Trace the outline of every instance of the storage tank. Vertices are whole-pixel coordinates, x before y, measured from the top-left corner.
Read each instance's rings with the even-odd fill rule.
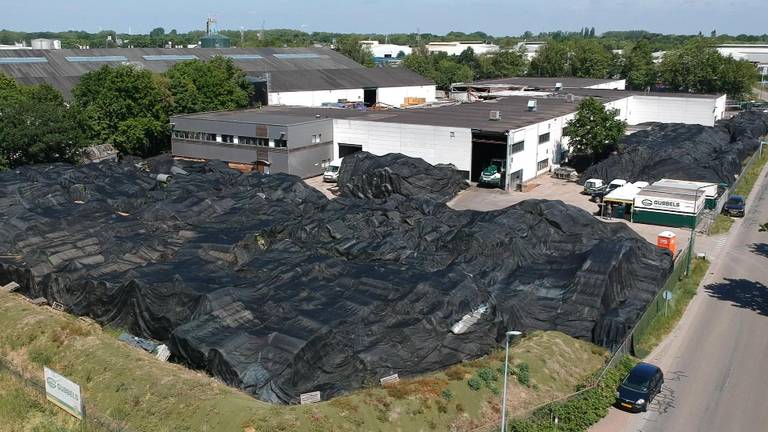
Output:
[[[227,37],[217,33],[208,35],[202,37],[200,41],[200,46],[203,48],[230,48],[230,39]]]
[[[53,49],[53,41],[49,39],[39,38],[37,39],[32,39],[31,42],[31,47],[34,49],[41,49],[48,50]]]

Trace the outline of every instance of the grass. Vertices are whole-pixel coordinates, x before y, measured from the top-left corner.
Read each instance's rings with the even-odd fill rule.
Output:
[[[733,218],[722,214],[718,214],[715,218],[713,223],[709,231],[709,235],[717,235],[727,233],[731,228],[734,222]]]
[[[743,173],[739,183],[734,190],[734,194],[741,195],[746,198],[751,191],[768,159],[768,149],[764,149],[762,157],[758,158],[748,170]]]
[[[16,369],[29,378],[42,383],[42,364],[48,365],[81,385],[88,412],[106,414],[135,431],[220,431],[267,432],[299,430],[313,432],[377,431],[390,430],[412,431],[447,430],[465,431],[494,420],[498,417],[502,377],[503,352],[499,351],[473,361],[464,362],[445,371],[408,379],[389,387],[373,386],[327,401],[307,406],[273,406],[231,388],[204,374],[173,364],[159,362],[148,354],[115,340],[113,331],[105,332],[98,326],[46,308],[33,306],[16,294],[0,293],[0,355],[11,361]],[[510,360],[513,366],[524,363],[529,364],[529,386],[521,385],[511,376],[509,406],[512,412],[524,412],[532,407],[570,392],[604,364],[606,354],[603,349],[556,332],[533,333],[510,348]],[[28,403],[22,398],[20,405],[7,409],[16,414],[7,414],[23,424],[35,416],[43,418],[51,414],[50,423],[59,429],[20,428],[11,430],[67,430],[71,422],[43,400],[40,404]],[[476,376],[483,384],[478,390],[471,389],[467,381]],[[0,418],[6,419],[5,411],[0,411]],[[0,392],[0,410],[4,407]]]
[[[699,284],[706,274],[710,264],[707,260],[699,259],[694,259],[692,265],[689,277],[680,280],[673,291],[674,295],[673,300],[670,301],[667,314],[661,313],[654,318],[645,333],[639,339],[635,346],[637,353],[650,353],[676,325],[683,315],[685,310],[692,298],[696,295]]]

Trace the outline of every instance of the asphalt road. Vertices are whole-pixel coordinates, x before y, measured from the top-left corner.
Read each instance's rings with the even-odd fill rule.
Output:
[[[609,416],[592,428],[590,432],[683,432],[768,431],[768,233],[757,232],[759,223],[768,222],[768,181],[763,177],[749,199],[746,217],[734,225],[732,231],[680,323],[672,333],[646,360],[661,366],[666,379],[663,391],[650,406],[648,413],[628,414],[612,408]]]

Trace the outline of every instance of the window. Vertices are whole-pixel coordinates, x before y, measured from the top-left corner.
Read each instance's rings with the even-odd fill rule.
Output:
[[[319,55],[314,53],[277,53],[273,56],[279,59],[318,59],[323,57]]]
[[[141,57],[148,61],[174,61],[195,60],[199,58],[195,55],[145,55]]]
[[[312,135],[312,144],[317,144],[322,142],[322,134],[314,134],[316,135]]]
[[[539,144],[541,144],[546,143],[550,141],[550,133],[548,132],[539,136]]]
[[[221,135],[221,142],[226,143],[234,143],[234,136],[232,135],[223,135],[225,134]]]
[[[234,60],[255,60],[262,59],[264,58],[260,55],[254,54],[228,54],[223,56]]]
[[[239,144],[259,146],[266,147],[269,145],[268,140],[264,138],[257,138],[253,137],[239,136],[238,139]]]
[[[524,141],[520,141],[513,144],[512,145],[510,150],[511,154],[519,153],[520,152],[524,151],[524,146],[525,142]]]
[[[274,146],[280,148],[286,148],[287,146],[287,140],[281,139],[275,139],[274,142]]]
[[[549,159],[545,159],[540,161],[537,163],[537,171],[540,171],[548,168],[549,166]]]
[[[200,137],[199,140],[209,141],[213,141],[213,142],[217,141],[216,136],[216,134],[206,133],[200,133]]]
[[[77,63],[90,62],[121,62],[128,61],[128,58],[124,56],[66,56],[65,59],[69,62]]]
[[[15,64],[36,63],[46,63],[49,61],[44,57],[0,57],[0,64]]]

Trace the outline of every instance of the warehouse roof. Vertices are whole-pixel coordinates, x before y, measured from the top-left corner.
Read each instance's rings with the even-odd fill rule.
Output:
[[[153,48],[77,49],[49,50],[0,50],[0,71],[25,84],[49,83],[68,95],[81,76],[104,65],[132,64],[156,72],[163,72],[179,61],[195,59],[207,60],[217,55],[228,56],[249,75],[262,75],[268,72],[299,71],[365,69],[358,63],[335,51],[325,48],[255,48],[249,49],[227,48],[179,48],[173,49]]]
[[[508,78],[485,80],[477,81],[471,84],[494,84],[523,85],[528,87],[539,88],[554,89],[557,82],[561,83],[564,88],[583,88],[620,81],[620,79],[598,79],[586,78],[564,77],[512,77]]]

